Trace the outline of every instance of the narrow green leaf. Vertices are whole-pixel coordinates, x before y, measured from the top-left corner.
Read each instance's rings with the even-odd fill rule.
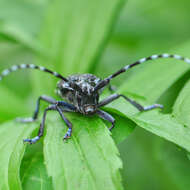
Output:
[[[184,74],[186,75],[182,75],[182,77],[168,89],[167,90],[159,99],[158,102],[159,102],[164,105],[164,109],[163,112],[166,113],[172,113],[173,107],[176,100],[181,91],[186,83],[189,79],[190,73],[190,71],[189,71]]]
[[[159,136],[180,146],[185,149],[185,150],[190,151],[190,132],[189,128],[186,127],[180,123],[175,118],[168,114],[162,114],[160,113],[156,110],[152,111],[137,114],[134,116],[130,116],[131,119],[139,126]]]
[[[190,150],[190,132],[189,127],[184,126],[179,120],[173,117],[169,114],[163,114],[157,110],[155,110],[144,112],[140,112],[130,104],[123,99],[121,99],[109,105],[113,108],[117,109],[124,114],[135,123],[140,127],[141,127],[150,132],[176,144],[182,147],[188,151]],[[146,105],[148,104],[144,104],[142,105]]]
[[[171,85],[175,82],[186,72],[190,69],[190,65],[182,61],[172,60],[170,60],[162,59],[143,64],[141,68],[139,70],[134,68],[133,69],[134,75],[129,78],[121,87],[119,91],[121,92],[130,91],[139,95],[144,96],[149,103],[154,103]],[[184,56],[189,56],[190,46],[190,42],[187,42],[179,47],[179,45],[176,49],[168,51],[174,54],[180,54]]]
[[[0,25],[0,36],[3,36],[8,42],[21,44],[24,47],[32,51],[33,52],[38,54],[43,53],[44,55],[42,48],[39,43],[37,43],[36,39],[28,34],[24,31],[23,31],[16,26],[12,24],[6,23],[4,23]]]
[[[31,126],[19,124],[14,122],[9,122],[2,124],[0,127],[0,153],[1,151],[0,160],[0,177],[1,181],[0,185],[0,189],[5,190],[11,189],[14,190],[22,190],[19,175],[19,170],[22,158],[24,153],[25,147],[23,143],[23,139],[28,137],[34,129],[34,127],[32,124]]]
[[[13,24],[18,28],[22,29],[24,32],[33,36],[34,36],[38,33],[43,17],[44,9],[44,5],[46,5],[46,1],[33,1],[17,0],[11,1],[13,0],[1,0],[0,3],[0,20],[4,22],[5,23]]]
[[[46,66],[60,72],[65,76],[69,74],[88,72],[98,57],[102,52],[113,25],[125,0],[100,0],[94,1],[82,0],[78,1],[74,0],[66,1],[68,0],[56,0],[50,2],[41,34],[40,40],[42,44],[47,49],[49,56],[50,54],[51,59],[47,60],[39,60],[37,64]],[[50,89],[54,88],[55,83],[51,84],[52,81],[46,78],[37,76],[35,74],[35,84],[37,93],[43,92],[50,92]],[[50,88],[47,88],[47,80],[49,84]]]
[[[189,160],[190,162],[190,154],[188,153],[187,152],[187,157]]]
[[[22,115],[27,112],[27,107],[25,106],[24,105],[20,98],[15,95],[15,94],[5,87],[1,86],[0,87],[0,96],[2,97],[0,103],[0,121],[6,120],[12,118],[16,116]],[[10,104],[11,106],[11,107],[9,106]]]
[[[174,60],[170,62],[167,60],[161,60],[167,63],[162,63],[158,59],[158,63],[147,64],[144,64],[144,72],[137,72],[137,74],[131,77],[119,90],[121,92],[125,94],[125,90],[127,91],[131,91],[132,93],[136,93],[146,98],[146,104],[142,99],[136,100],[144,105],[149,105],[154,102],[178,79],[190,68],[187,63],[179,62]],[[149,111],[145,113],[139,114],[138,115],[139,111],[130,104],[123,99],[121,99],[116,101],[109,105],[110,106],[120,111],[125,114],[131,119],[139,126],[151,132],[168,140],[177,144],[187,150],[189,150],[190,148],[189,130],[180,123],[170,115],[165,115],[160,113],[156,111]],[[190,50],[190,42],[188,42],[175,52],[180,54],[181,53],[184,55],[188,55],[188,51]]]
[[[106,0],[100,1],[87,1],[89,0],[74,1],[76,0],[66,1],[57,0],[50,4],[50,5],[47,17],[47,21],[42,34],[42,43],[45,43],[50,49],[56,61],[56,65],[66,74],[71,74],[74,72],[85,72],[89,70],[90,65],[97,56],[97,52],[100,52],[100,47],[105,40],[115,18],[114,18],[119,11],[119,8],[123,2],[123,0],[116,0],[110,1]],[[79,65],[81,67],[75,67]]]
[[[3,69],[7,69],[8,68],[12,65],[20,64],[25,63],[29,63],[27,64],[33,63],[33,56],[31,52],[27,50],[22,46],[18,44],[9,43],[7,42],[3,42],[5,43],[0,43],[0,71],[1,73]],[[0,82],[0,86],[4,85],[12,91],[12,93],[16,94],[16,95],[21,97],[22,100],[31,94],[31,86],[29,82],[29,73],[32,71],[21,70],[23,71],[18,71],[13,73],[10,75],[9,75]],[[5,98],[2,95],[1,99]],[[1,92],[0,95],[1,97]],[[24,77],[24,81],[23,79]]]
[[[190,132],[189,127],[184,126],[183,124],[169,114],[163,114],[158,111],[159,110],[155,110],[144,112],[140,112],[130,104],[123,99],[120,99],[109,105],[113,108],[117,109],[124,114],[137,125],[145,129],[154,134],[159,136],[180,146],[189,151],[190,149]],[[126,138],[123,135],[122,139]],[[144,104],[142,105],[146,105],[148,104]],[[109,108],[105,108],[108,109],[109,111]]]
[[[178,148],[180,147],[175,146],[172,144],[165,141],[161,141],[156,143],[157,148],[158,149],[154,150],[155,159],[156,157],[159,168],[163,169],[164,170],[165,178],[169,178],[168,179],[167,181],[171,183],[169,184],[173,184],[172,186],[168,187],[168,189],[187,190],[187,186],[188,188],[190,185],[190,178],[189,174],[190,168],[190,163],[187,157],[186,153],[187,152]]]
[[[131,134],[136,126],[136,124],[130,119],[125,115],[119,111],[115,109],[106,107],[105,106],[104,111],[106,111],[110,114],[115,118],[115,127],[112,129],[111,134],[112,137],[116,143],[117,144],[121,143],[123,140],[127,138],[127,136]],[[106,122],[108,128],[111,126],[110,122]]]
[[[42,144],[41,143],[37,143],[37,144],[30,146],[27,147],[22,163],[21,168],[21,178],[22,186],[24,190],[34,190],[32,189],[41,190],[53,190],[51,180],[52,179],[48,178],[48,177],[44,163],[43,154]]]
[[[123,189],[121,183],[121,178],[119,170],[122,166],[121,160],[118,158],[119,153],[111,137],[110,136],[110,132],[101,120],[94,116],[92,117],[85,117],[78,114],[72,114],[70,113],[66,115],[73,122],[73,131],[72,138],[66,143],[63,142],[63,137],[66,131],[66,127],[63,121],[54,116],[49,115],[49,119],[47,123],[47,134],[44,140],[44,151],[45,161],[49,176],[51,176],[53,180],[53,185],[55,189],[65,189],[70,190],[76,189],[81,190],[92,189],[100,189],[104,190],[109,189],[119,189],[117,190]]]
[[[190,81],[188,81],[180,93],[175,103],[173,108],[173,112],[174,116],[190,130],[190,101],[189,97],[190,93]]]

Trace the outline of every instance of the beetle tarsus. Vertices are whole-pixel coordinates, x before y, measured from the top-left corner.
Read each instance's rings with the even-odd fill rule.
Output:
[[[71,138],[72,130],[72,128],[69,128],[66,133],[63,139],[64,141],[70,138]]]
[[[31,123],[36,121],[37,120],[31,117],[27,118],[16,118],[15,120],[16,122],[25,123]]]
[[[31,139],[24,139],[23,142],[26,143],[33,144],[37,142],[40,138],[41,137],[37,136]]]
[[[148,106],[144,107],[143,111],[147,111],[157,108],[163,109],[165,107],[163,105],[159,104],[155,104]]]

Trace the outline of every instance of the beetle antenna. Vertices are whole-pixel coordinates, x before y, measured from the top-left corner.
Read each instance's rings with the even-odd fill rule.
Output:
[[[110,80],[114,78],[122,73],[135,66],[150,60],[153,60],[161,58],[171,58],[184,61],[185,62],[190,64],[190,59],[188,58],[183,57],[179,55],[173,55],[165,53],[163,54],[157,55],[153,55],[146,58],[143,58],[131,64],[126,66],[109,76],[97,84],[94,89],[95,92],[100,89],[104,87],[108,84],[109,84]]]
[[[44,67],[35,65],[33,64],[22,64],[20,65],[14,65],[11,67],[2,71],[2,73],[0,75],[0,80],[1,80],[6,76],[15,71],[23,69],[34,69],[38,70],[43,71],[52,75],[67,82],[68,82],[68,79],[67,79],[60,74],[56,72],[50,70]]]

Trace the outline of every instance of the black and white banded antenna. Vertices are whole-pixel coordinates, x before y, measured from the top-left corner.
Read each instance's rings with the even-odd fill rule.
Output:
[[[172,58],[174,59],[183,61],[189,64],[190,64],[190,59],[188,58],[186,58],[182,56],[174,54],[175,55],[165,53],[164,54],[156,55],[157,54],[144,58],[143,58],[133,63],[122,68],[116,72],[106,78],[99,83],[95,86],[94,91],[95,92],[104,87],[114,78],[122,73],[135,66],[150,60],[154,60],[162,58]]]
[[[42,71],[50,74],[57,78],[58,78],[66,82],[69,82],[71,87],[81,92],[82,94],[82,88],[81,90],[80,86],[75,83],[72,83],[74,82],[68,80],[68,79],[64,77],[60,74],[54,71],[48,69],[42,66],[38,66],[33,64],[21,64],[19,65],[14,65],[11,67],[2,71],[2,73],[0,75],[0,81],[5,77],[11,73],[17,71],[17,70],[28,69],[34,69]]]
[[[57,78],[58,78],[67,82],[68,82],[68,79],[67,79],[60,74],[56,72],[50,70],[44,67],[35,65],[33,64],[22,64],[18,65],[14,65],[7,69],[3,70],[1,74],[0,75],[0,81],[5,77],[11,73],[17,71],[17,70],[28,69],[34,69],[42,71],[50,74],[56,77]]]

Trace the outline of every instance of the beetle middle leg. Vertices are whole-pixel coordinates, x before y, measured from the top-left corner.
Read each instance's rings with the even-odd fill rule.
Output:
[[[44,112],[41,124],[40,123],[40,128],[38,132],[38,135],[35,137],[31,139],[25,139],[24,142],[29,142],[31,144],[36,143],[40,138],[41,137],[43,136],[44,131],[45,123],[47,112],[51,110],[55,110],[58,111],[58,112],[62,118],[65,122],[68,127],[68,130],[64,137],[64,139],[66,139],[70,138],[72,131],[72,125],[70,121],[66,118],[62,112],[65,110],[66,111],[70,111],[72,112],[76,110],[76,108],[72,105],[66,102],[62,101],[56,101],[56,104],[53,104],[47,107]]]
[[[155,104],[147,106],[143,106],[135,101],[121,94],[113,94],[103,100],[99,102],[98,107],[100,107],[108,104],[121,97],[123,98],[130,103],[140,111],[146,111],[151,110],[157,108],[163,108],[163,105],[157,104]]]
[[[17,123],[18,122],[27,123],[36,121],[36,118],[37,120],[39,114],[40,104],[41,100],[42,100],[48,103],[52,104],[56,104],[57,102],[56,100],[51,97],[44,95],[43,95],[39,97],[36,104],[36,108],[34,113],[32,117],[26,118],[16,118]]]

